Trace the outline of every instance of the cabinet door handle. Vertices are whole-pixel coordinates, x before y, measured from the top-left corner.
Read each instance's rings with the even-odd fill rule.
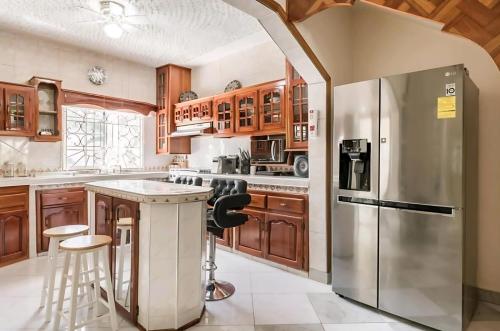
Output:
[[[46,217],[44,220],[44,223],[45,227],[48,227],[48,221]]]

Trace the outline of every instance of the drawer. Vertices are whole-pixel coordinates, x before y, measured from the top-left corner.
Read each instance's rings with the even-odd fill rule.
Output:
[[[282,197],[269,195],[267,198],[268,209],[278,210],[286,212],[298,213],[300,214],[304,213],[305,209],[305,202],[303,198],[298,198]]]
[[[0,212],[7,212],[23,210],[28,210],[28,195],[27,191],[22,193],[16,193],[10,194],[0,195]]]
[[[264,194],[258,194],[252,193],[250,194],[251,198],[251,201],[248,207],[260,208],[265,209],[266,207],[266,195]]]
[[[54,205],[66,204],[75,203],[82,203],[85,199],[85,191],[67,191],[69,192],[46,193],[42,193],[41,195],[42,207]]]

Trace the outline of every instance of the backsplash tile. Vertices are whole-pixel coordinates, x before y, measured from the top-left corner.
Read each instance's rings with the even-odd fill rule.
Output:
[[[211,166],[213,157],[221,155],[234,155],[239,153],[238,147],[239,148],[250,151],[250,137],[248,136],[225,138],[216,138],[212,136],[200,136],[191,138],[191,153],[188,157],[188,166],[192,168],[210,168]]]

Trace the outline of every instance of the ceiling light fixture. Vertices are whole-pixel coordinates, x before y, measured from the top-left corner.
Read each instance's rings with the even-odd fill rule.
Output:
[[[113,22],[109,22],[105,24],[103,28],[104,32],[108,37],[113,39],[117,39],[121,37],[123,33],[123,29],[122,28],[118,23]]]

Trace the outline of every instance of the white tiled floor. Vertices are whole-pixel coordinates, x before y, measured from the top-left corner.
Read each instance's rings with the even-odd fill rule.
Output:
[[[200,324],[189,329],[195,331],[408,331],[421,329],[389,316],[342,299],[332,293],[329,285],[321,284],[225,251],[217,250],[217,278],[232,282],[236,287],[237,293],[229,299],[223,301],[207,303],[206,312]],[[52,325],[44,323],[43,312],[39,307],[39,298],[45,259],[38,258],[25,261],[0,269],[0,331],[27,330],[52,330]],[[500,331],[500,307],[482,303],[468,331]],[[109,322],[101,322],[84,330],[108,330]],[[125,320],[119,318],[120,330],[138,330]]]

